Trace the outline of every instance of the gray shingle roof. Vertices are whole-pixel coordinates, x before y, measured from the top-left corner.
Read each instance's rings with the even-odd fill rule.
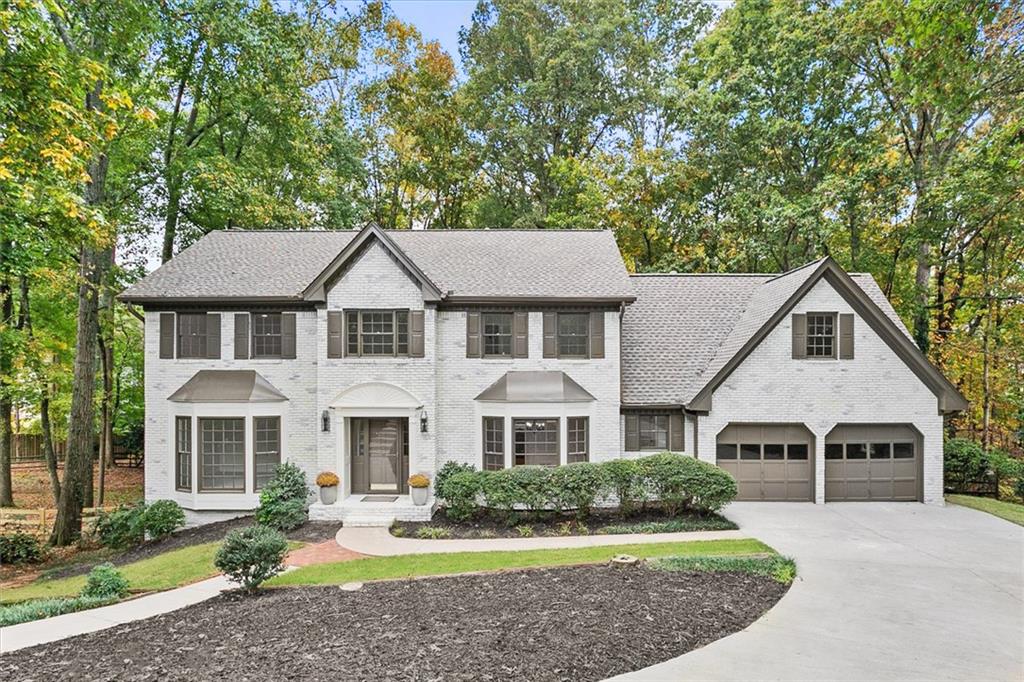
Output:
[[[632,299],[633,289],[611,231],[529,230],[395,230],[386,233],[442,292],[449,292],[454,297],[504,297]],[[218,231],[210,233],[125,291],[120,298],[129,301],[200,299],[301,299],[303,291],[359,232],[351,231]]]
[[[747,341],[817,270],[820,260],[780,275],[639,275],[632,278],[638,300],[625,311],[622,332],[622,400],[624,405],[681,405],[689,402]],[[909,339],[909,333],[871,275],[854,273],[850,277]]]

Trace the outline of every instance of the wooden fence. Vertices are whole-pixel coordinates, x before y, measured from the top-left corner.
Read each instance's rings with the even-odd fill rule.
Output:
[[[20,532],[45,540],[51,533],[58,510],[45,508],[33,509],[10,508],[4,507],[0,509],[0,534]],[[117,507],[109,506],[101,508],[83,508],[83,532],[90,532],[95,524],[99,511],[111,511]]]
[[[41,434],[20,434],[14,434],[13,443],[13,462],[34,461],[44,461],[43,444],[43,438]],[[53,442],[54,451],[59,461],[64,459],[66,448],[66,441],[60,439]]]

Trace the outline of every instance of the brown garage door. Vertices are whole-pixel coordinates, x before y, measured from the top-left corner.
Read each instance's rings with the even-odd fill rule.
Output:
[[[718,435],[716,452],[718,465],[733,475],[738,480],[738,500],[812,501],[812,473],[813,435],[801,424],[730,424]]]
[[[912,501],[919,499],[920,439],[916,431],[909,426],[896,424],[838,425],[825,437],[825,501],[869,501],[873,500]]]

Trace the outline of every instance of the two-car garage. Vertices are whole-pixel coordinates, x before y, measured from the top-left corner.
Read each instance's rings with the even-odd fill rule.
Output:
[[[841,424],[833,428],[824,438],[825,482],[824,501],[913,501],[921,499],[921,437],[912,427],[901,424]],[[814,501],[815,435],[801,423],[731,423],[718,434],[716,445],[716,463],[735,477],[738,485],[738,500],[788,501]]]

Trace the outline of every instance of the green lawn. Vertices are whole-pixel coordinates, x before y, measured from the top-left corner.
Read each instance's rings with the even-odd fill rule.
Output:
[[[304,567],[276,577],[266,584],[271,585],[292,585],[337,584],[385,579],[394,579],[503,569],[602,563],[619,554],[628,554],[643,558],[675,556],[738,556],[776,553],[772,548],[754,539],[737,539],[605,546],[580,548],[518,551],[443,553],[378,557]]]
[[[946,495],[946,502],[959,505],[985,512],[1024,527],[1024,505],[996,500],[989,498],[964,495]]]
[[[213,562],[220,542],[212,542],[171,551],[154,557],[118,567],[119,571],[128,579],[131,591],[152,591],[163,590],[191,583],[218,574]],[[31,599],[70,596],[76,596],[85,584],[86,575],[55,579],[41,579],[18,588],[4,589],[0,594],[0,603],[9,603]]]

